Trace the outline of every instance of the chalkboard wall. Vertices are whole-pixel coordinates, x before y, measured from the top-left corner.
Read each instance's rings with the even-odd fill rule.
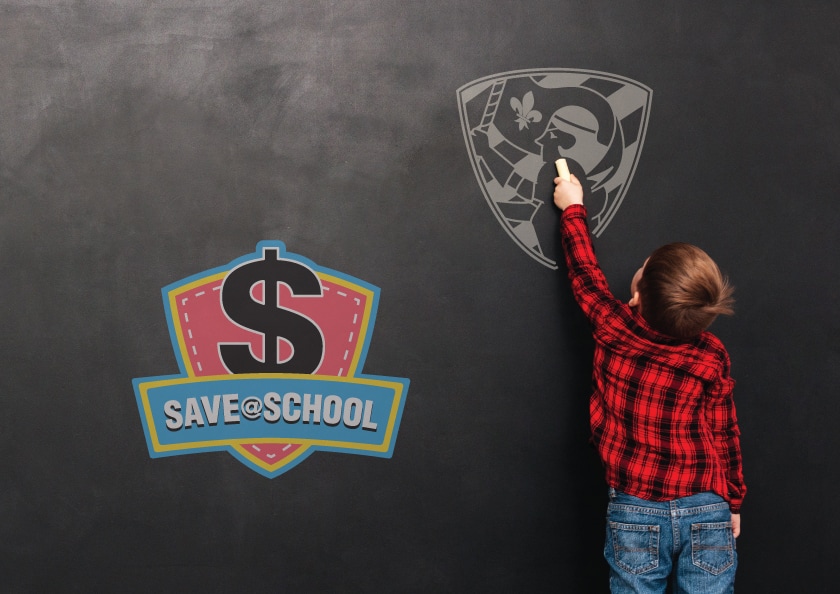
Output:
[[[475,174],[462,128],[456,90],[482,77],[532,68],[588,70],[635,80],[652,91],[644,145],[620,208],[594,243],[611,286],[624,296],[635,268],[659,244],[678,240],[699,244],[715,258],[737,287],[737,314],[712,326],[731,351],[748,491],[743,511],[738,592],[832,592],[836,521],[831,498],[839,484],[840,286],[840,175],[840,6],[819,0],[706,2],[305,0],[0,1],[0,297],[3,333],[0,381],[0,589],[4,592],[606,592],[607,574],[602,555],[606,490],[600,463],[587,442],[592,339],[571,297],[564,270],[542,265],[515,243],[491,211]],[[268,479],[224,451],[152,457],[131,380],[180,373],[160,292],[163,287],[249,255],[260,241],[282,241],[289,251],[378,288],[378,310],[362,372],[411,380],[391,458],[319,451],[283,475]]]

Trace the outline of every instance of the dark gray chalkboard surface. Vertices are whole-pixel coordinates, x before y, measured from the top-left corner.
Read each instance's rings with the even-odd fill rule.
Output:
[[[610,284],[622,296],[638,264],[659,244],[678,240],[699,244],[716,259],[737,286],[737,314],[712,326],[731,351],[748,489],[743,515],[738,590],[745,593],[833,591],[833,536],[839,526],[830,501],[838,486],[840,351],[838,339],[840,192],[840,7],[831,2],[719,1],[704,2],[303,0],[57,1],[0,1],[0,297],[3,333],[0,384],[0,589],[4,592],[606,592],[606,566],[601,557],[606,490],[599,462],[587,443],[591,342],[563,275],[521,250],[491,210],[474,173],[462,130],[456,90],[483,77],[532,68],[580,69],[623,76],[652,90],[645,141],[623,203],[594,242]],[[289,251],[380,288],[379,305],[363,372],[407,378],[411,382],[392,458],[319,452],[281,476],[267,479],[224,452],[152,458],[148,450],[131,380],[178,373],[160,288],[250,254],[262,240],[283,241]]]

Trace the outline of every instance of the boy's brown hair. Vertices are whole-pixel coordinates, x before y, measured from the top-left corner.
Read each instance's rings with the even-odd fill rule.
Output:
[[[718,315],[732,315],[734,302],[732,295],[734,290],[711,258],[701,248],[685,243],[671,243],[663,246],[654,251],[646,263],[638,283],[638,289],[641,299],[641,314],[655,330],[674,337],[685,339],[695,337],[708,328]]]

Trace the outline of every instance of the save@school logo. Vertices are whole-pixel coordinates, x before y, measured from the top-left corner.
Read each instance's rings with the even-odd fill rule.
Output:
[[[297,465],[317,450],[388,458],[392,455],[409,384],[408,379],[361,374],[369,346],[379,299],[379,288],[289,253],[281,241],[262,241],[254,253],[162,288],[167,321],[180,373],[176,375],[134,379],[133,385],[151,458],[225,450],[257,472],[272,479]]]

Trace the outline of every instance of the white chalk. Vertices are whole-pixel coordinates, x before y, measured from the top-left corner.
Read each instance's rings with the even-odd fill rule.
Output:
[[[562,180],[566,181],[570,181],[570,174],[567,163],[565,158],[561,158],[554,161],[557,169],[558,175]]]

